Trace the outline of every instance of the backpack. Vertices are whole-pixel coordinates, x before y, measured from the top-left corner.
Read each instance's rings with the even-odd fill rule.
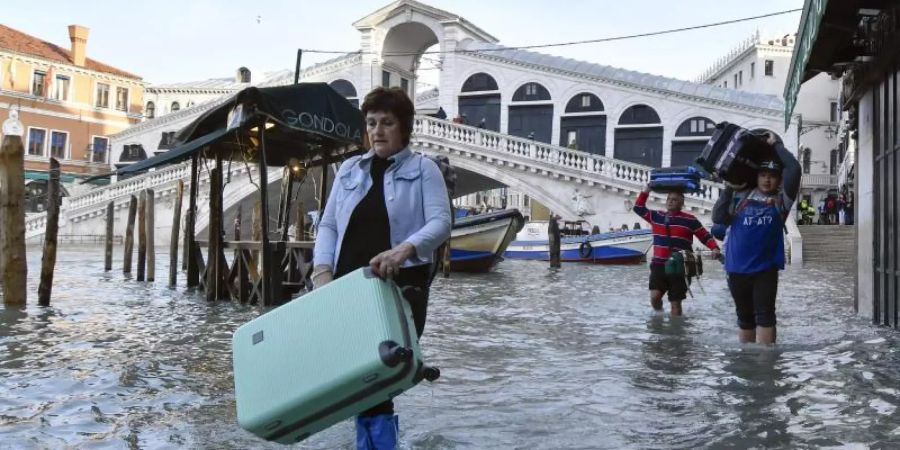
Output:
[[[834,211],[835,207],[835,203],[833,198],[828,198],[826,201],[826,205],[825,207],[827,212],[829,212]]]

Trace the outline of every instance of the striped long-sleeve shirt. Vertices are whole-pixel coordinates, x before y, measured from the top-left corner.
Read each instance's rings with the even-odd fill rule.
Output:
[[[675,212],[655,211],[649,209],[645,206],[650,193],[643,192],[638,196],[633,211],[650,223],[653,234],[654,251],[651,264],[664,264],[671,254],[670,248],[686,250],[691,250],[694,236],[712,250],[718,248],[716,241],[695,216],[681,211]],[[665,224],[668,218],[668,232]]]

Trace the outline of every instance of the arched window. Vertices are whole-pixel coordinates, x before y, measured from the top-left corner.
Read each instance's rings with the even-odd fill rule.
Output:
[[[670,166],[678,166],[691,165],[702,152],[709,138],[713,133],[715,129],[715,122],[706,117],[696,116],[686,120],[680,124],[671,143]]]
[[[553,104],[548,102],[552,99],[549,92],[542,84],[534,82],[528,82],[519,87],[514,93],[512,101],[509,106],[508,127],[508,134],[521,137],[525,137],[539,142],[550,143],[552,138],[553,119]],[[520,102],[536,102],[541,101],[546,103],[516,105]]]
[[[493,131],[500,131],[501,100],[498,85],[494,78],[486,73],[477,73],[468,77],[463,84],[458,99],[458,120],[462,123]]]
[[[567,103],[565,110],[566,113],[587,112],[599,112],[604,110],[604,106],[601,100],[596,95],[589,93],[583,93],[573,96]]]
[[[534,82],[530,82],[522,85],[515,92],[512,100],[513,102],[524,101],[549,101],[551,98],[549,91],[541,84]]]
[[[811,148],[804,148],[802,151],[802,158],[803,174],[810,174],[811,158]]]
[[[632,106],[625,110],[620,117],[619,121],[619,125],[652,124],[660,124],[661,120],[655,110],[651,106],[641,104]]]
[[[170,112],[175,112],[179,110],[180,110],[180,106],[179,102],[175,101],[171,104]]]
[[[250,83],[251,79],[251,74],[250,70],[245,67],[240,67],[237,71],[237,78],[238,82],[243,83]]]
[[[839,156],[839,152],[836,148],[830,151],[830,175],[836,175],[840,164]]]
[[[149,119],[150,119],[154,118],[155,114],[155,106],[154,102],[151,101],[147,103],[145,110],[145,116]]]
[[[572,97],[567,103],[564,114],[560,118],[560,135],[559,142],[562,146],[595,154],[604,155],[606,150],[605,145],[607,122],[602,101],[595,95],[591,93],[580,93]]]
[[[119,158],[119,162],[132,162],[141,161],[148,158],[147,157],[146,153],[141,144],[127,144],[123,146],[123,150]]]
[[[614,158],[651,167],[662,167],[663,139],[663,128],[658,114],[653,108],[647,105],[639,104],[630,107],[623,112],[618,121],[619,125],[615,131]]]
[[[499,89],[497,84],[494,78],[488,74],[484,73],[477,73],[467,78],[462,87],[461,92],[495,91]]]
[[[713,121],[705,117],[701,117],[693,117],[683,122],[676,131],[676,137],[708,137],[712,135],[716,125]]]
[[[358,95],[356,90],[352,83],[344,79],[338,79],[333,81],[329,84],[335,91],[352,103],[355,107],[359,107]]]

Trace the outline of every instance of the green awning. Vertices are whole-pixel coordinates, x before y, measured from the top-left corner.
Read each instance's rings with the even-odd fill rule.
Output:
[[[78,181],[82,183],[89,183],[97,185],[106,185],[110,183],[109,179],[96,178],[88,175],[78,175],[67,173],[61,173],[60,181],[63,183],[70,183]],[[49,173],[45,171],[31,170],[25,170],[25,180],[42,180],[46,181],[49,180]]]
[[[785,131],[789,128],[792,115],[802,83],[809,78],[806,74],[806,67],[818,36],[823,16],[828,5],[828,0],[806,0],[801,18],[788,79],[784,90],[785,108]]]

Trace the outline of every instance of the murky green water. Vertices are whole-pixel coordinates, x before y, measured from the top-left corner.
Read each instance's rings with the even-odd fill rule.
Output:
[[[732,306],[720,267],[709,267],[703,285],[685,305],[685,318],[651,315],[647,299],[647,270],[640,266],[611,267],[567,265],[559,272],[548,271],[543,263],[506,261],[492,274],[436,281],[423,346],[430,362],[442,368],[443,376],[436,384],[423,384],[397,399],[404,448],[522,448],[739,448],[900,447],[900,361],[897,332],[872,327],[852,314],[852,280],[837,271],[791,268],[783,273],[779,299],[779,346],[774,350],[737,345]],[[160,253],[156,284],[126,281],[120,272],[102,272],[102,249],[66,249],[60,253],[52,308],[30,305],[24,310],[0,309],[0,448],[275,448],[240,430],[236,423],[231,372],[230,339],[233,329],[261,313],[257,308],[225,303],[210,306],[195,293],[165,287],[167,256]],[[352,448],[353,427],[347,422],[313,437],[298,448]],[[33,279],[38,274],[39,252],[29,253]]]

